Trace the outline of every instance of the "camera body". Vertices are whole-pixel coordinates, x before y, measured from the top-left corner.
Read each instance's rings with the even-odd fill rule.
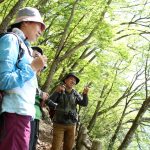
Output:
[[[42,72],[46,70],[47,66],[46,63],[41,71]]]
[[[78,121],[77,118],[76,113],[69,111],[67,114],[67,111],[64,115],[64,117],[67,121],[68,119],[72,120],[73,123],[76,123]]]
[[[36,46],[33,46],[32,49],[33,49],[33,53],[32,54],[33,58],[36,58],[42,55],[43,55],[43,51],[40,47]],[[45,71],[46,67],[47,69],[47,64],[45,64],[41,71]]]

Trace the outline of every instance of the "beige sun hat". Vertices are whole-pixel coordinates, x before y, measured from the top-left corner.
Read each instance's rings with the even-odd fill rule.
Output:
[[[39,11],[35,8],[31,7],[26,7],[24,8],[19,10],[17,15],[16,18],[16,19],[12,25],[22,22],[28,21],[41,23],[42,25],[42,31],[45,30],[46,26],[44,23]]]

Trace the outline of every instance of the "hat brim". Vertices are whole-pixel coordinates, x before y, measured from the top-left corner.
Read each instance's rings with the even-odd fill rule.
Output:
[[[41,18],[40,20],[39,17],[34,17],[36,16],[32,17],[34,16],[24,16],[22,17],[17,18],[13,24],[10,25],[12,25],[23,22],[29,22],[27,21],[32,22],[34,22],[41,23],[42,26],[41,27],[42,31],[46,29],[46,26]]]
[[[65,76],[62,80],[62,82],[66,83],[65,82],[65,80],[70,77],[74,77],[76,79],[76,83],[77,85],[80,81],[80,79],[74,75],[73,74],[69,74]]]
[[[34,50],[32,51],[37,51],[38,52],[42,55],[43,55],[43,51],[40,47],[36,46],[34,46],[30,47]]]

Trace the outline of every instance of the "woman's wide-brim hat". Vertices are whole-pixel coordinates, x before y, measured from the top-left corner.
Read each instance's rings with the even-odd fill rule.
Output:
[[[35,8],[30,7],[26,7],[24,8],[19,10],[17,15],[16,18],[16,19],[13,24],[10,25],[12,25],[22,22],[28,22],[26,21],[33,22],[41,23],[42,26],[41,27],[42,31],[45,30],[46,26],[44,23],[39,11]]]
[[[70,77],[74,77],[76,80],[76,84],[78,84],[80,80],[74,73],[70,73],[66,75],[62,80],[62,82],[66,83],[65,82],[65,80]]]

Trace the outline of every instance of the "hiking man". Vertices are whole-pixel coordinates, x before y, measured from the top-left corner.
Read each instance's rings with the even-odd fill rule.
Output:
[[[51,108],[51,101],[54,101],[52,102],[57,103],[55,110],[55,112],[53,120],[53,137],[52,146],[51,150],[60,150],[63,142],[63,150],[72,150],[74,143],[75,139],[75,135],[77,119],[77,107],[76,109],[77,104],[81,106],[87,106],[88,104],[88,95],[87,97],[88,91],[88,87],[85,87],[83,91],[82,96],[74,89],[72,88],[77,84],[78,84],[80,80],[79,79],[75,74],[71,73],[69,73],[64,77],[62,81],[64,83],[61,85],[57,86],[54,92],[50,97],[47,103]]]

